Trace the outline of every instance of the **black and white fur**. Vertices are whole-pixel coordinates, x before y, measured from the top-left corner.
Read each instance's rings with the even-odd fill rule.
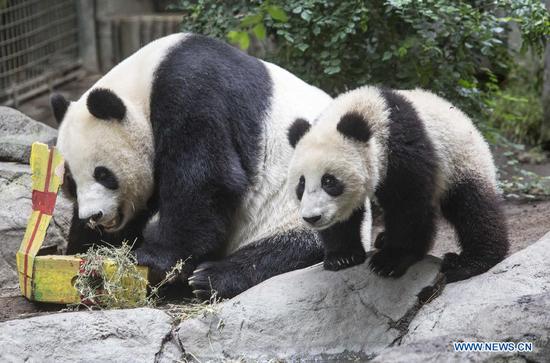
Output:
[[[120,243],[121,238],[144,240],[136,252],[139,263],[150,266],[157,275],[162,275],[181,259],[186,261],[184,275],[198,297],[208,298],[212,288],[222,297],[230,297],[274,275],[313,264],[322,260],[322,248],[315,233],[302,226],[293,202],[283,190],[292,150],[286,139],[286,131],[296,117],[313,118],[332,100],[327,94],[305,83],[280,67],[251,57],[224,43],[200,35],[176,34],[152,42],[115,67],[78,100],[70,103],[58,95],[52,96],[53,111],[60,124],[57,146],[66,159],[67,180],[65,189],[77,199],[68,252],[78,252],[101,240]]]
[[[442,267],[448,282],[461,280],[486,271],[504,258],[508,249],[507,227],[500,206],[494,163],[488,145],[468,117],[447,101],[429,92],[421,90],[397,91],[372,87],[365,87],[340,95],[321,115],[311,128],[304,119],[297,119],[288,131],[289,143],[296,147],[289,171],[289,191],[299,201],[301,215],[308,225],[320,231],[325,247],[325,268],[335,270],[361,263],[366,259],[359,231],[363,220],[370,226],[369,198],[376,198],[383,210],[385,229],[377,238],[374,245],[379,249],[370,260],[371,269],[382,275],[397,277],[403,275],[410,265],[422,258],[430,249],[434,240],[436,218],[438,211],[453,225],[457,233],[462,253],[446,253]],[[370,227],[363,236],[363,243],[370,245]]]

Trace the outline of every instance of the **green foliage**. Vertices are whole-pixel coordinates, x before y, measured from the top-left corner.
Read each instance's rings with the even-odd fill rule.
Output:
[[[246,50],[254,38],[265,42],[267,36],[274,41],[276,48],[262,56],[294,72],[308,82],[324,89],[333,95],[368,83],[400,88],[422,87],[432,90],[458,103],[471,113],[480,113],[484,106],[482,96],[496,79],[495,75],[507,74],[508,52],[504,40],[505,28],[509,22],[515,21],[521,26],[525,48],[531,47],[540,52],[550,28],[549,16],[540,0],[501,0],[497,1],[479,0],[464,1],[444,0],[375,0],[367,2],[356,0],[307,0],[298,2],[289,0],[247,1],[181,0],[178,7],[186,13],[182,29],[224,38]]]
[[[538,144],[543,116],[543,110],[540,96],[541,92],[532,80],[526,76],[520,76],[512,75],[509,80],[508,84],[502,89],[496,89],[485,102],[488,107],[486,111],[487,115],[488,125],[502,131],[506,137],[515,142],[520,142],[532,145]]]

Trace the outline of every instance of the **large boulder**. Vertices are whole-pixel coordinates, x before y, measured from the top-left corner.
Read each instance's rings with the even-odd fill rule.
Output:
[[[237,359],[244,357],[248,360],[291,359],[350,360],[371,358],[400,339],[406,331],[409,322],[421,305],[418,296],[424,288],[434,286],[440,281],[439,260],[433,257],[427,257],[409,270],[405,276],[399,279],[384,279],[372,273],[367,263],[337,272],[327,271],[320,265],[292,272],[272,278],[219,306],[217,312],[182,322],[177,329],[177,337],[189,356],[200,361],[208,360]]]
[[[30,146],[33,142],[37,141],[51,145],[54,145],[57,134],[56,130],[41,123],[35,121],[18,111],[12,108],[0,106],[0,161],[10,161],[24,163],[28,163],[30,154]]]
[[[547,361],[550,356],[549,326],[550,322],[550,233],[530,247],[513,255],[483,275],[446,286],[439,297],[429,296],[428,292],[440,291],[439,259],[429,257],[412,267],[404,277],[394,280],[373,275],[366,264],[337,272],[324,271],[319,265],[274,277],[228,301],[218,304],[197,317],[183,321],[175,327],[171,318],[159,310],[143,309],[95,312],[62,313],[0,323],[0,361],[114,361],[165,362],[176,360],[218,361],[243,358],[247,361],[266,361],[270,359],[325,361],[372,360],[378,362],[464,362]],[[535,352],[506,353],[453,352],[454,341],[529,342],[534,344]]]
[[[402,338],[402,347],[389,349],[378,355],[377,362],[395,362],[416,357],[414,361],[431,362],[438,362],[450,359],[465,359],[470,356],[480,361],[487,353],[455,353],[452,343],[460,341],[477,342],[511,341],[515,343],[522,342],[532,342],[535,348],[534,352],[521,352],[492,354],[491,357],[519,355],[530,361],[546,361],[550,356],[550,233],[548,233],[540,241],[509,257],[486,273],[464,281],[447,285],[441,296],[423,307],[409,325],[409,333]]]
[[[167,314],[158,310],[144,308],[140,309],[86,312],[56,314],[9,321],[0,324],[0,361],[5,362],[169,362],[177,361],[181,357],[180,349],[171,338],[172,332],[172,320]]]
[[[0,296],[4,295],[6,291],[10,291],[17,287],[18,282],[15,259],[15,254],[21,243],[31,211],[31,183],[30,168],[28,164],[30,146],[34,141],[53,142],[57,131],[30,119],[17,111],[6,107],[0,107],[0,160],[16,160],[21,162],[5,161],[0,161]],[[57,200],[56,209],[43,246],[56,245],[62,249],[66,246],[72,213],[71,203],[60,195]]]

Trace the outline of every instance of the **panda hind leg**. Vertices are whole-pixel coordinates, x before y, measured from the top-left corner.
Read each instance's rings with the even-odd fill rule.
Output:
[[[441,208],[443,215],[454,227],[457,233],[460,246],[462,250],[460,254],[452,253],[447,253],[444,258],[442,266],[442,271],[445,275],[448,282],[460,281],[485,272],[504,259],[508,251],[509,243],[505,218],[500,206],[500,199],[497,193],[490,187],[485,187],[477,180],[465,180],[454,186],[446,195],[441,204]]]

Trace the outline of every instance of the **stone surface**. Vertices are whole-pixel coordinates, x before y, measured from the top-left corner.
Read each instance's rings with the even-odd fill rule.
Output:
[[[23,238],[27,222],[31,212],[31,182],[30,169],[28,162],[30,146],[34,141],[53,142],[56,134],[55,130],[34,121],[15,110],[5,107],[0,107],[0,160],[18,160],[23,163],[11,162],[0,162],[0,297],[12,292],[18,285],[15,260],[15,254],[18,249]],[[57,201],[55,213],[43,246],[56,245],[62,249],[66,244],[72,213],[71,203],[60,195]]]
[[[57,133],[55,129],[35,121],[18,111],[12,108],[0,106],[0,161],[10,161],[24,163],[28,163],[30,154],[30,146],[33,142],[38,141],[54,146]]]
[[[186,353],[199,360],[219,360],[225,358],[236,359],[244,356],[247,360],[282,359],[368,359],[402,336],[409,320],[420,306],[417,295],[425,287],[434,285],[439,277],[439,259],[428,257],[409,270],[404,277],[396,280],[380,278],[371,272],[367,263],[337,272],[326,271],[319,265],[275,277],[220,305],[217,312],[182,322],[177,329],[178,338]]]
[[[0,362],[23,362],[27,361],[38,362],[167,362],[179,359],[180,351],[165,347],[171,344],[172,320],[167,314],[158,310],[143,308],[139,309],[86,312],[55,314],[0,323]]]
[[[18,285],[15,258],[15,254],[21,243],[32,208],[31,195],[31,179],[29,166],[21,164],[0,162],[0,281],[0,288],[10,288]],[[56,205],[55,212],[44,242],[44,246],[56,245],[61,248],[65,248],[72,214],[72,207],[69,201],[59,195]]]
[[[222,303],[195,318],[183,321],[175,328],[170,317],[160,310],[143,309],[96,312],[61,313],[0,323],[0,361],[100,361],[171,362],[175,360],[221,361],[242,358],[246,361],[266,361],[272,359],[319,361],[372,360],[385,363],[474,362],[545,362],[550,356],[550,233],[530,247],[513,255],[485,274],[446,286],[440,296],[422,306],[417,296],[425,287],[439,284],[439,259],[428,257],[413,267],[405,276],[397,280],[381,278],[372,274],[366,264],[337,272],[326,271],[319,265],[274,277],[230,300]],[[531,353],[502,353],[453,352],[453,341],[533,342],[536,350]]]
[[[409,325],[409,333],[404,336],[401,347],[387,350],[378,357],[379,362],[398,361],[396,357],[413,355],[422,361],[438,362],[449,357],[463,357],[470,356],[478,360],[482,358],[478,353],[453,353],[451,343],[455,341],[494,341],[533,342],[536,350],[532,353],[500,354],[502,356],[520,356],[535,361],[544,361],[550,357],[550,232],[538,242],[506,259],[488,272],[465,281],[449,284],[438,298],[423,307]],[[491,355],[494,359],[498,354]],[[420,353],[413,354],[414,350]]]

